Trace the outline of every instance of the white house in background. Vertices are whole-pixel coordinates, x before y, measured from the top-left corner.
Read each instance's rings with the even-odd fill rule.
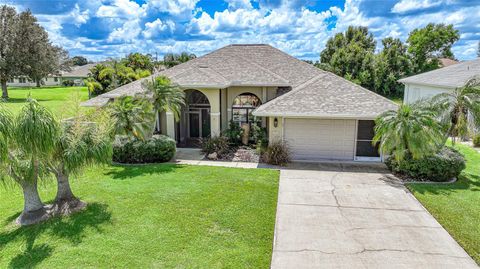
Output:
[[[20,76],[21,77],[16,77],[7,81],[7,85],[13,87],[34,87],[36,86],[36,82],[32,80],[31,81],[28,77]],[[45,86],[57,86],[61,84],[61,75],[52,75],[45,78],[42,80],[42,85]]]
[[[87,78],[91,68],[92,68],[98,63],[90,63],[92,64],[88,64],[81,66],[77,66],[73,67],[71,71],[62,74],[62,82],[68,80],[73,81],[75,86],[83,86],[84,84],[84,79],[86,79]]]
[[[422,99],[426,99],[441,93],[452,91],[456,88],[464,86],[468,80],[475,76],[480,76],[480,59],[462,62],[424,73],[398,80],[405,85],[404,98],[404,103],[412,103]]]
[[[90,69],[96,65],[96,63],[91,63],[93,64],[89,64],[81,66],[76,66],[72,67],[71,71],[67,72],[61,72],[57,75],[50,75],[42,80],[42,86],[57,86],[62,85],[62,81],[72,80],[75,86],[84,86],[84,81],[88,76]],[[35,87],[37,83],[27,77],[23,76],[19,76],[9,80],[7,83],[8,86],[15,87]]]

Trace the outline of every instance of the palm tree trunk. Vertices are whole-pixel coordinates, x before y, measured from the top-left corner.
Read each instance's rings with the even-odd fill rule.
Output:
[[[51,208],[52,214],[57,215],[68,215],[75,212],[79,211],[85,208],[87,204],[76,197],[75,196],[72,191],[69,182],[69,174],[64,172],[63,169],[58,169],[55,173],[57,180],[57,192],[56,197],[54,203]]]
[[[20,216],[16,220],[17,224],[24,226],[24,225],[28,225],[35,224],[48,219],[49,215],[46,209],[39,196],[37,186],[37,181],[32,182],[23,182],[21,185],[23,191],[24,199],[24,209]]]
[[[8,99],[9,98],[8,94],[7,85],[7,80],[3,79],[1,81],[2,94],[2,98],[4,99]]]

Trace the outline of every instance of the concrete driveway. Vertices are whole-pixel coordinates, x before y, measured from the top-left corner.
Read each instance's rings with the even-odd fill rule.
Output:
[[[271,268],[429,268],[478,268],[473,260],[406,189],[403,185],[381,168],[376,169],[368,166],[334,164],[301,166],[297,169],[281,170],[274,247]]]

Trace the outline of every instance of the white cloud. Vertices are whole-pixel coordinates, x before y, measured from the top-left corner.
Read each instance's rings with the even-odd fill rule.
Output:
[[[137,18],[142,17],[146,15],[144,7],[140,5],[133,1],[127,0],[115,0],[112,4],[108,5],[103,5],[99,7],[96,13],[97,18],[98,17],[123,18]]]
[[[199,0],[150,0],[144,5],[148,9],[156,9],[157,11],[164,12],[176,15],[178,15],[185,12],[190,12],[194,10],[196,5]]]
[[[80,11],[80,8],[78,4],[75,4],[75,7],[69,15],[73,20],[74,23],[77,27],[81,25],[86,23],[89,19],[89,10]]]
[[[168,31],[168,32],[173,33],[175,29],[175,24],[172,20],[168,20],[164,22],[158,18],[155,21],[151,22],[147,22],[145,25],[145,29],[143,32],[143,36],[146,38],[150,38],[154,37],[160,33]]]
[[[131,41],[138,37],[142,30],[138,19],[133,19],[135,20],[129,20],[124,23],[122,27],[117,28],[112,31],[109,36],[108,39],[109,42],[116,41]]]
[[[233,10],[240,9],[252,9],[253,7],[250,0],[226,0],[224,1],[228,3],[228,7]]]
[[[394,13],[404,13],[419,10],[425,9],[438,6],[442,4],[445,1],[437,0],[401,0],[401,1],[397,3],[393,6],[392,11]]]

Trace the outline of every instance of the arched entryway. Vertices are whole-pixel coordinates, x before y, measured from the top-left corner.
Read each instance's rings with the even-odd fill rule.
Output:
[[[210,116],[210,104],[206,95],[199,91],[191,89],[185,91],[186,99],[186,104],[182,111],[182,116],[179,124],[178,141],[187,146],[197,145],[200,138],[205,138],[209,136],[211,131]]]
[[[256,95],[252,93],[247,92],[241,94],[234,98],[232,105],[232,121],[241,125],[246,123],[250,124],[254,121],[254,117],[252,113],[254,109],[261,105],[261,100]]]

